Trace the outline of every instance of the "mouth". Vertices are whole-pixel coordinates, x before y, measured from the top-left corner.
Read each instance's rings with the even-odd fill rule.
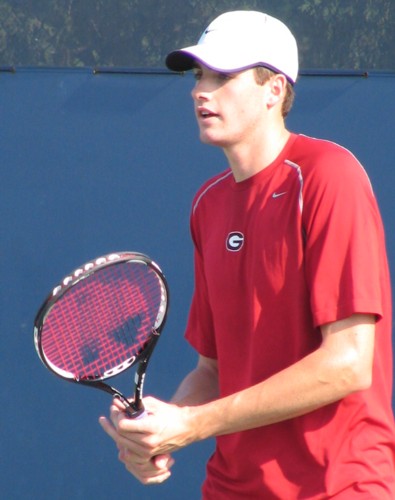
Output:
[[[198,107],[196,111],[197,115],[200,119],[205,120],[213,117],[217,117],[218,115],[209,110],[205,108]]]

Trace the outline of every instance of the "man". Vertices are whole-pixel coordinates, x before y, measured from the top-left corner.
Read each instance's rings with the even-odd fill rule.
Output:
[[[283,23],[260,12],[237,11],[221,15],[208,26],[197,45],[171,53],[166,61],[170,70],[195,70],[196,82],[192,94],[202,142],[222,147],[230,168],[203,185],[192,203],[191,228],[195,249],[195,289],[185,336],[199,354],[197,367],[183,380],[170,405],[153,398],[144,398],[149,415],[141,420],[127,420],[116,402],[111,409],[111,423],[103,417],[100,421],[106,432],[115,440],[127,469],[145,485],[167,480],[173,461],[170,453],[198,440],[216,437],[216,449],[208,464],[202,495],[205,500],[280,499],[395,499],[395,431],[391,405],[392,381],[390,285],[382,222],[366,172],[351,153],[336,144],[290,133],[283,122],[291,106],[298,69],[296,41]]]

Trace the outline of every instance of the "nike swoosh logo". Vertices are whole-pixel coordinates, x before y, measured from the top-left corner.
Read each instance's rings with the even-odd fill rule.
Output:
[[[277,198],[282,196],[286,194],[287,193],[286,191],[284,192],[276,193],[275,191],[272,195],[273,198]]]

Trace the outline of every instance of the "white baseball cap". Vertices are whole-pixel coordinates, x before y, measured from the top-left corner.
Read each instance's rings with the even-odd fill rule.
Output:
[[[296,40],[286,25],[279,20],[262,12],[252,11],[233,11],[222,14],[212,21],[200,37],[198,44],[171,52],[166,59],[166,64],[169,69],[176,71],[187,71],[194,67],[195,62],[199,62],[215,71],[237,72],[257,66],[263,66],[277,73],[284,74],[291,83],[295,83],[298,72],[298,52]]]

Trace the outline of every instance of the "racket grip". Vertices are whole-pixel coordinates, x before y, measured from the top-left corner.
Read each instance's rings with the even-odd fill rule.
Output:
[[[135,410],[131,408],[126,408],[125,411],[126,414],[129,418],[134,419],[140,419],[146,417],[148,414],[146,410],[142,407],[141,409]]]
[[[144,408],[143,411],[136,416],[135,416],[131,418],[138,419],[145,418],[148,414],[148,413]]]

